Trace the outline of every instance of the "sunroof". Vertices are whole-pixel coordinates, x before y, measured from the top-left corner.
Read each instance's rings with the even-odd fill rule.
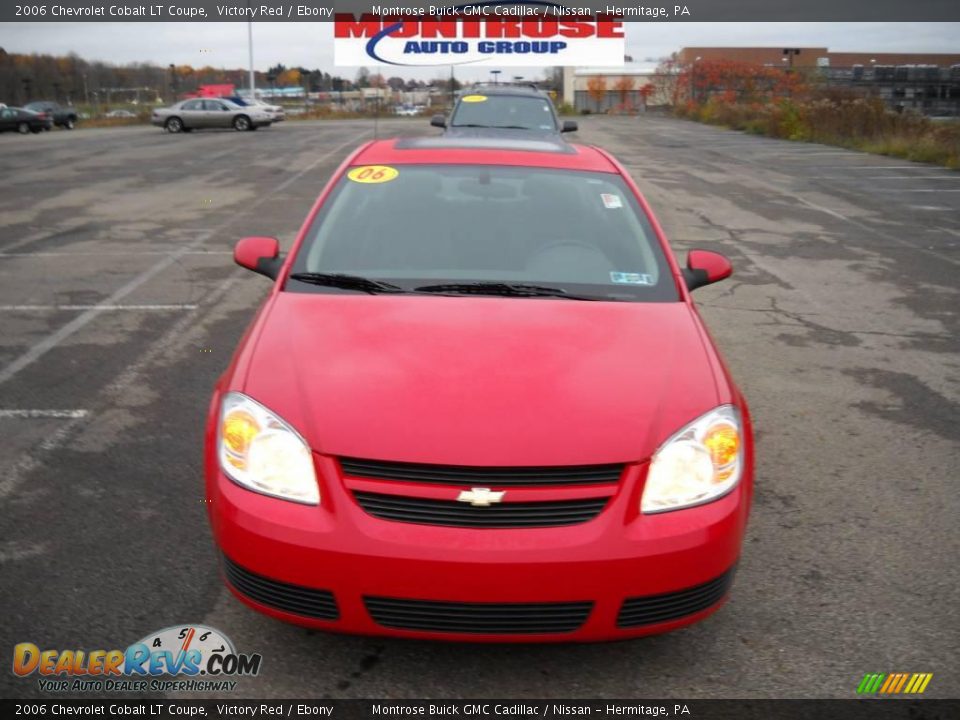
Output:
[[[575,154],[576,150],[568,144],[562,141],[538,139],[526,139],[491,137],[424,137],[422,138],[400,138],[395,144],[395,148],[400,150],[411,149],[481,149],[570,154]]]

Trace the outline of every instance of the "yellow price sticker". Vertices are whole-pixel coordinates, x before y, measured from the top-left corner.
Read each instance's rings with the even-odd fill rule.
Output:
[[[483,102],[487,101],[487,96],[481,95],[467,95],[462,98],[462,102],[474,103]]]
[[[393,180],[400,174],[396,168],[388,166],[370,165],[353,168],[348,172],[347,177],[353,182],[369,184],[385,183]]]

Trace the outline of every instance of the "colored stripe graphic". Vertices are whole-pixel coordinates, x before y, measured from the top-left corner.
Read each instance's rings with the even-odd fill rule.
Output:
[[[919,694],[923,693],[933,677],[933,673],[867,673],[863,677],[856,690],[857,694]]]
[[[871,694],[877,692],[881,683],[886,676],[881,673],[867,673],[864,677],[860,685],[857,690],[858,693],[867,694]]]

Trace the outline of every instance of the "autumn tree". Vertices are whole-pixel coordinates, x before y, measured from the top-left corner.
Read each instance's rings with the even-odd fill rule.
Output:
[[[630,94],[634,87],[634,81],[632,77],[626,76],[621,76],[616,82],[614,86],[615,91],[618,93],[620,102],[618,107],[622,111],[627,111],[632,109],[630,102]]]
[[[600,112],[602,104],[606,97],[607,89],[607,84],[606,79],[602,76],[594,76],[589,79],[587,83],[587,91],[588,95],[596,104],[597,108],[597,112]]]

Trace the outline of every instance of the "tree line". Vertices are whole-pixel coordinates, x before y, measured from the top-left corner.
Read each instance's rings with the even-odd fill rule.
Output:
[[[197,91],[202,84],[232,84],[242,89],[249,83],[249,70],[244,68],[231,69],[170,64],[166,66],[149,63],[133,63],[121,65],[100,61],[88,61],[73,53],[63,56],[8,53],[0,47],[0,101],[9,105],[20,105],[40,99],[69,103],[102,104],[112,99],[127,101],[136,97],[149,102],[158,99],[169,102],[185,94]],[[410,91],[435,86],[448,90],[451,82],[450,78],[438,78],[430,82],[371,74],[367,68],[361,68],[353,79],[344,78],[316,68],[294,67],[276,64],[265,72],[255,71],[255,81],[258,88],[299,86],[313,92],[334,92],[376,87]],[[460,84],[453,80],[455,91]]]

